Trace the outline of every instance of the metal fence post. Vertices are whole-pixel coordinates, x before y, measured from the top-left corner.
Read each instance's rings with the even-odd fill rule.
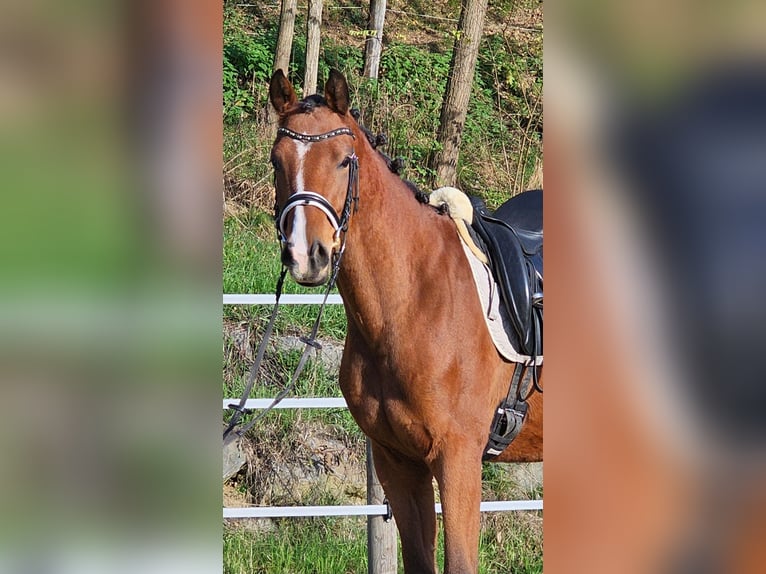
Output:
[[[368,574],[397,574],[397,535],[394,519],[386,522],[383,516],[368,516],[367,521],[368,555]],[[367,504],[383,504],[385,496],[374,468],[373,459],[370,441],[366,438],[367,459],[366,463],[367,473]]]

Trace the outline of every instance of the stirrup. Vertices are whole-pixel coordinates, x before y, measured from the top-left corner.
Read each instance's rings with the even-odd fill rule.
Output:
[[[497,409],[491,425],[488,442],[485,448],[482,459],[485,461],[501,454],[519,434],[522,428],[527,412],[528,406],[526,402],[518,399],[510,403],[504,400]]]

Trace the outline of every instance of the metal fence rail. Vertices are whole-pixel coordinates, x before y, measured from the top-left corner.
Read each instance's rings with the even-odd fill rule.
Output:
[[[311,408],[347,408],[346,400],[342,397],[320,397],[318,398],[285,398],[279,403],[272,408],[276,409]],[[263,409],[269,406],[273,401],[273,399],[265,398],[259,399],[248,399],[245,404],[245,408],[250,409]],[[227,409],[232,404],[238,405],[240,399],[234,398],[223,399],[223,409]]]
[[[223,305],[273,305],[275,302],[275,294],[223,294]],[[280,304],[293,305],[306,305],[321,304],[324,298],[324,294],[283,294],[280,299]],[[339,305],[343,303],[341,296],[338,294],[329,294],[327,304]]]
[[[389,511],[388,505],[335,505],[331,506],[296,506],[223,508],[223,517],[229,519],[293,517],[344,516],[386,516]],[[481,503],[480,512],[529,511],[543,510],[543,500],[519,500],[517,501],[486,501]],[[436,503],[435,508],[437,515],[442,513],[442,504]]]

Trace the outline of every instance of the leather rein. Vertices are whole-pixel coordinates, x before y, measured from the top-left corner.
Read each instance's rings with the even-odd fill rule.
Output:
[[[233,411],[231,418],[223,434],[224,444],[238,440],[271,410],[281,402],[294,387],[307,361],[311,349],[321,349],[321,345],[316,339],[320,322],[328,297],[336,282],[345,248],[347,231],[353,208],[354,214],[358,209],[359,196],[358,165],[358,158],[353,151],[343,162],[349,169],[348,183],[344,205],[340,216],[331,203],[317,192],[305,191],[291,195],[281,210],[275,202],[275,223],[279,240],[282,244],[286,243],[285,225],[287,215],[298,206],[308,206],[316,208],[323,212],[334,229],[334,239],[339,248],[333,251],[333,267],[318,314],[309,336],[299,338],[306,345],[297,366],[288,384],[268,406],[246,424],[236,428],[241,417],[252,412],[245,405],[255,383],[276,318],[287,268],[283,266],[276,285],[275,304],[248,376],[248,382],[239,403],[228,404],[228,409]],[[277,131],[277,137],[284,135],[292,139],[306,143],[317,143],[341,135],[348,135],[355,139],[354,133],[346,127],[315,135],[302,134],[280,126]]]

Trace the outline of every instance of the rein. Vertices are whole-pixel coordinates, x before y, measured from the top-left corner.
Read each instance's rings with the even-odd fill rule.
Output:
[[[358,158],[354,152],[343,161],[350,168],[346,196],[342,212],[338,215],[331,203],[318,193],[308,191],[294,194],[288,200],[281,210],[275,204],[275,222],[280,243],[286,242],[284,227],[287,214],[299,205],[310,206],[320,209],[327,217],[335,231],[335,241],[340,243],[340,247],[333,252],[333,267],[316,320],[313,325],[309,336],[299,338],[305,346],[297,366],[289,382],[271,403],[245,425],[236,428],[241,417],[252,412],[245,405],[253,387],[262,362],[267,344],[272,334],[287,269],[283,266],[277,282],[275,294],[275,304],[255,358],[250,370],[246,387],[239,402],[228,405],[228,409],[234,412],[223,435],[224,445],[240,438],[285,398],[294,387],[307,361],[311,349],[321,349],[321,345],[316,339],[322,315],[330,293],[336,283],[343,254],[345,250],[346,234],[352,213],[358,211]],[[323,141],[336,136],[349,135],[355,139],[353,132],[348,128],[341,128],[317,135],[301,134],[280,126],[277,133],[298,141],[314,143]]]

